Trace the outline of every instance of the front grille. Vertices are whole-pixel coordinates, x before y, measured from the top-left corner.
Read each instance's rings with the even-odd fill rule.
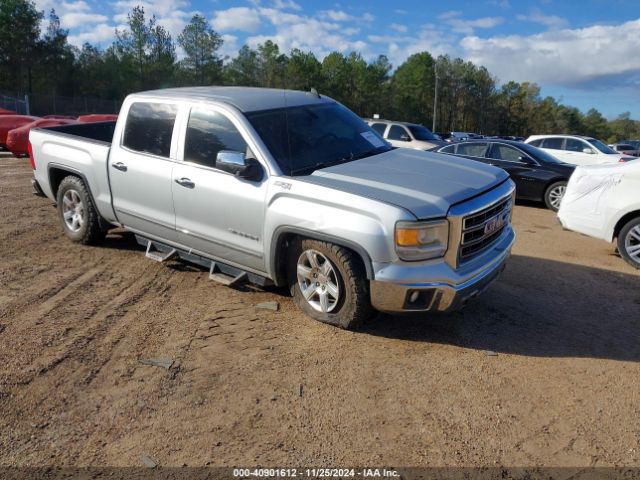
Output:
[[[506,197],[480,211],[464,217],[462,223],[462,231],[461,242],[459,250],[459,261],[462,263],[471,259],[491,246],[501,235],[504,230],[509,224],[512,205],[511,197]]]

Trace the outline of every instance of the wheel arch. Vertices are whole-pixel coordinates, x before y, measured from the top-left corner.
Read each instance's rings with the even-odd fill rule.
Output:
[[[350,250],[354,253],[361,263],[365,271],[368,280],[373,280],[374,276],[372,262],[370,257],[366,250],[361,246],[349,240],[331,235],[302,228],[290,226],[281,226],[273,233],[270,249],[270,272],[272,272],[273,281],[278,286],[284,286],[287,282],[286,262],[281,261],[285,254],[287,245],[296,238],[324,241],[329,242]]]
[[[85,175],[81,172],[71,167],[50,163],[47,167],[47,176],[49,181],[49,185],[54,198],[57,199],[57,193],[62,180],[68,176],[74,176],[79,178],[83,183],[88,193],[93,206],[98,214],[98,220],[101,228],[107,228],[112,225],[102,217],[96,207],[97,204],[89,183]]]
[[[640,210],[636,210],[629,212],[622,216],[616,223],[613,232],[613,236],[612,240],[615,240],[618,236],[624,225],[630,221],[635,218],[640,217]]]

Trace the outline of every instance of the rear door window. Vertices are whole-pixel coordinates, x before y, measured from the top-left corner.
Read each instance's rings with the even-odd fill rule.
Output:
[[[158,103],[137,102],[132,104],[129,110],[123,136],[122,146],[134,151],[169,158],[170,154],[172,137],[177,111],[177,105]]]
[[[536,147],[540,147],[543,141],[542,139],[536,139],[538,140],[534,140],[530,142],[529,141],[529,145],[535,146]]]
[[[488,146],[486,142],[470,142],[468,143],[457,144],[457,148],[456,153],[460,155],[464,155],[478,157],[485,157],[487,150]]]
[[[543,139],[542,146],[542,148],[561,150],[562,150],[563,142],[563,138],[553,137],[555,138],[549,138]]]

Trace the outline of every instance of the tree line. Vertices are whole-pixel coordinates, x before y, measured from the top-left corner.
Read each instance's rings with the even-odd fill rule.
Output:
[[[197,85],[239,85],[308,90],[312,88],[341,102],[363,117],[370,117],[377,113],[384,118],[416,122],[432,127],[436,75],[438,87],[436,131],[467,131],[485,134],[525,136],[535,133],[570,133],[588,135],[610,141],[640,137],[640,122],[633,120],[627,112],[610,121],[594,108],[584,113],[549,96],[543,98],[536,83],[511,81],[501,85],[486,68],[465,60],[444,55],[436,58],[427,52],[415,53],[395,69],[384,54],[369,62],[357,52],[346,53],[332,52],[320,61],[313,53],[294,49],[285,54],[270,39],[254,48],[244,45],[233,58],[221,57],[222,38],[201,15],[195,14],[175,40],[154,16],[148,17],[142,6],[134,7],[128,15],[126,28],[115,31],[115,40],[106,50],[85,42],[81,49],[68,43],[68,31],[62,28],[54,9],[49,12],[46,28],[42,31],[40,26],[44,17],[31,0],[0,0],[0,91],[22,94],[41,94],[96,97],[121,100],[130,92],[167,87]],[[178,45],[184,54],[180,59],[175,51]]]

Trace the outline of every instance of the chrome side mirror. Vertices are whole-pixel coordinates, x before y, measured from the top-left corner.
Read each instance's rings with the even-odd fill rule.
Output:
[[[223,150],[218,153],[216,159],[216,168],[238,177],[250,180],[257,180],[261,178],[262,174],[262,170],[259,163],[254,159],[247,159],[244,153],[235,151]]]

